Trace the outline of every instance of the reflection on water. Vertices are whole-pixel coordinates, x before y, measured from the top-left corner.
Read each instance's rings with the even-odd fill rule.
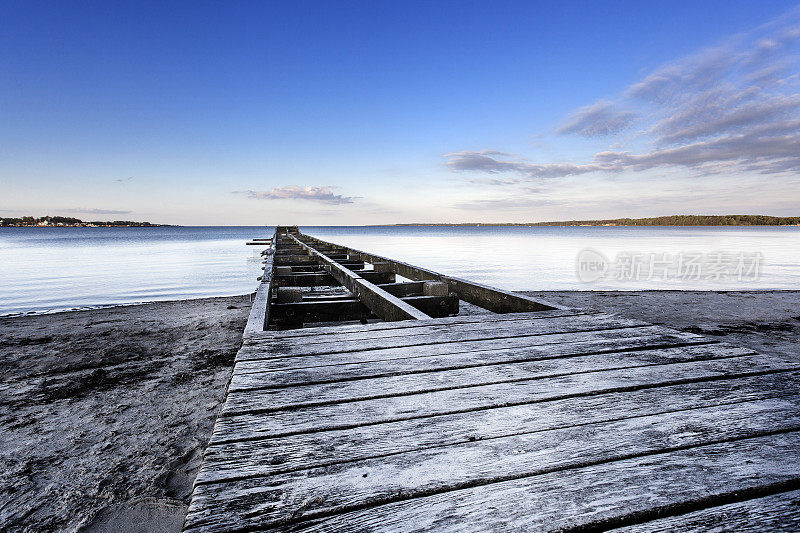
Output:
[[[670,228],[620,227],[302,227],[305,232],[329,240],[451,274],[513,290],[688,289],[742,290],[747,289],[794,289],[800,286],[800,227]],[[0,228],[0,314],[53,311],[80,307],[187,298],[242,294],[254,291],[259,273],[258,248],[243,246],[247,239],[272,235],[272,227],[167,227],[163,228]],[[574,264],[580,251],[589,247],[612,259],[620,253],[673,254],[700,252],[762,253],[764,260],[759,279],[740,282],[732,279],[713,280],[643,279],[636,281],[603,280],[589,284],[579,281]]]

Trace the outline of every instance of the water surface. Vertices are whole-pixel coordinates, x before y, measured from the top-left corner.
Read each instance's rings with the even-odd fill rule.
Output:
[[[795,289],[800,287],[800,227],[442,227],[432,226],[410,227],[305,227],[301,228],[308,234],[450,274],[512,290],[690,289],[740,290],[753,289]],[[243,245],[251,237],[270,237],[272,227],[162,227],[158,228],[0,228],[0,314],[46,312],[78,308],[175,299],[246,294],[255,290],[260,271],[257,248]],[[589,247],[612,259],[623,253],[656,254],[729,253],[761,253],[763,260],[758,279],[637,279],[603,279],[593,283],[582,282],[576,274],[576,256]]]

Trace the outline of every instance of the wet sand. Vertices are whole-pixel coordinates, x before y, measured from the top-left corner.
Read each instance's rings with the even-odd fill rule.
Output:
[[[227,384],[249,310],[248,296],[171,302],[35,316],[0,319],[0,523],[12,531],[180,531],[194,479]],[[530,292],[535,296],[569,306],[592,308],[703,334],[762,352],[800,360],[800,291],[722,292],[651,291],[637,292]]]

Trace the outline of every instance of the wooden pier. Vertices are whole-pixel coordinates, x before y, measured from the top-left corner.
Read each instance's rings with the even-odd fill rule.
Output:
[[[787,531],[800,529],[800,369],[797,363],[637,320],[555,305],[316,239],[290,227],[279,227],[271,240],[263,240],[265,267],[226,397],[197,478],[185,526],[185,531],[606,531]],[[486,311],[478,314],[457,315],[463,301]]]

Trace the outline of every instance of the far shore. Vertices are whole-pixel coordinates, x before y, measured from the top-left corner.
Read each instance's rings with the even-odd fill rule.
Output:
[[[162,302],[28,316],[0,318],[0,425],[0,522],[10,530],[139,531],[180,531],[199,464],[225,393],[250,307],[249,295]],[[526,294],[571,307],[590,308],[649,321],[751,348],[760,353],[800,361],[800,291],[539,291]]]

